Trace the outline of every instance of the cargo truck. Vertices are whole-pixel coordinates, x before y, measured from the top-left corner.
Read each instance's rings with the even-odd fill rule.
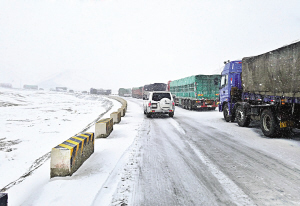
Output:
[[[90,88],[90,94],[105,95],[110,95],[111,93],[111,89],[103,90],[105,89],[100,89]]]
[[[154,83],[152,84],[144,85],[143,88],[143,99],[146,98],[149,93],[149,92],[156,91],[167,91],[167,84],[163,83]]]
[[[284,131],[294,128],[299,128],[300,116],[300,42],[294,43],[266,53],[256,56],[243,58],[242,61],[231,61],[226,64],[221,74],[220,99],[219,111],[223,113],[224,118],[227,122],[236,120],[239,126],[244,127],[249,126],[250,122],[256,120],[260,122],[261,129],[264,135],[268,137],[276,137]]]
[[[219,96],[219,84],[221,75],[196,75],[176,80],[170,82],[170,91],[175,97],[175,104],[181,106],[186,109],[193,110],[191,109],[208,110],[214,110],[218,106]]]
[[[131,88],[119,88],[118,93],[119,96],[128,97],[130,97],[132,94]]]
[[[143,93],[143,87],[133,87],[132,90],[132,97],[135,98],[142,99]]]

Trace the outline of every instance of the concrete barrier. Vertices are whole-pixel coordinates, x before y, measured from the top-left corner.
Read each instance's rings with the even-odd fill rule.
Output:
[[[114,112],[110,114],[110,118],[114,119],[113,120],[113,123],[116,124],[120,122],[121,120],[121,112]]]
[[[7,206],[8,204],[8,194],[6,193],[0,193],[0,206]]]
[[[84,161],[88,159],[94,151],[94,133],[81,133],[83,134],[78,134],[65,141],[61,144],[52,149],[51,154],[51,169],[50,174],[51,178],[59,176],[63,177],[66,176],[70,176],[82,165]]]
[[[95,138],[103,138],[108,137],[111,132],[112,132],[113,128],[113,118],[105,118],[107,119],[102,119],[95,124]]]
[[[127,110],[127,101],[119,97],[113,96],[109,96],[109,98],[114,99],[118,101],[122,104],[122,107],[125,107],[125,113]]]
[[[119,110],[117,111],[121,113],[121,117],[124,117],[125,115],[125,107],[122,107],[118,109]]]

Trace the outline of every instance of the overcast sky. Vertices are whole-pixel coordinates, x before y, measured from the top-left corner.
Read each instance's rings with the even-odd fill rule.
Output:
[[[54,76],[61,73],[67,87],[76,89],[103,88],[116,90],[121,87],[135,87],[156,82],[164,82],[198,74],[213,74],[220,73],[224,60],[234,60],[263,53],[272,50],[300,39],[300,0],[294,0],[123,0],[37,0],[0,0],[0,82],[12,83],[14,87],[19,87],[25,84],[37,84]]]

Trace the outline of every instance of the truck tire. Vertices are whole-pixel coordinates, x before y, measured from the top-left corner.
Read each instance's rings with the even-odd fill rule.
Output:
[[[226,122],[230,122],[229,121],[233,122],[235,118],[232,114],[232,116],[229,116],[229,111],[228,104],[225,104],[223,108],[223,115]]]
[[[172,113],[169,113],[169,117],[173,117],[174,116],[174,112],[170,112]]]
[[[239,126],[241,127],[245,127],[249,126],[250,122],[250,120],[251,120],[249,116],[246,116],[246,112],[245,107],[244,109],[241,105],[237,107],[236,112],[235,111],[237,121]]]
[[[273,137],[277,135],[278,134],[279,126],[277,122],[276,118],[272,111],[269,109],[264,109],[261,115],[260,126],[261,124],[261,129],[264,135],[268,137]]]
[[[152,116],[151,113],[147,113],[146,115],[148,119],[149,118]]]
[[[188,100],[188,110],[192,110],[192,101],[190,100]]]

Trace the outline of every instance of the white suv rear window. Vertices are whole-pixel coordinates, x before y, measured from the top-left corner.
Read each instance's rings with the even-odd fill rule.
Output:
[[[153,93],[152,100],[155,101],[159,101],[164,98],[167,98],[171,100],[171,96],[170,93]]]

